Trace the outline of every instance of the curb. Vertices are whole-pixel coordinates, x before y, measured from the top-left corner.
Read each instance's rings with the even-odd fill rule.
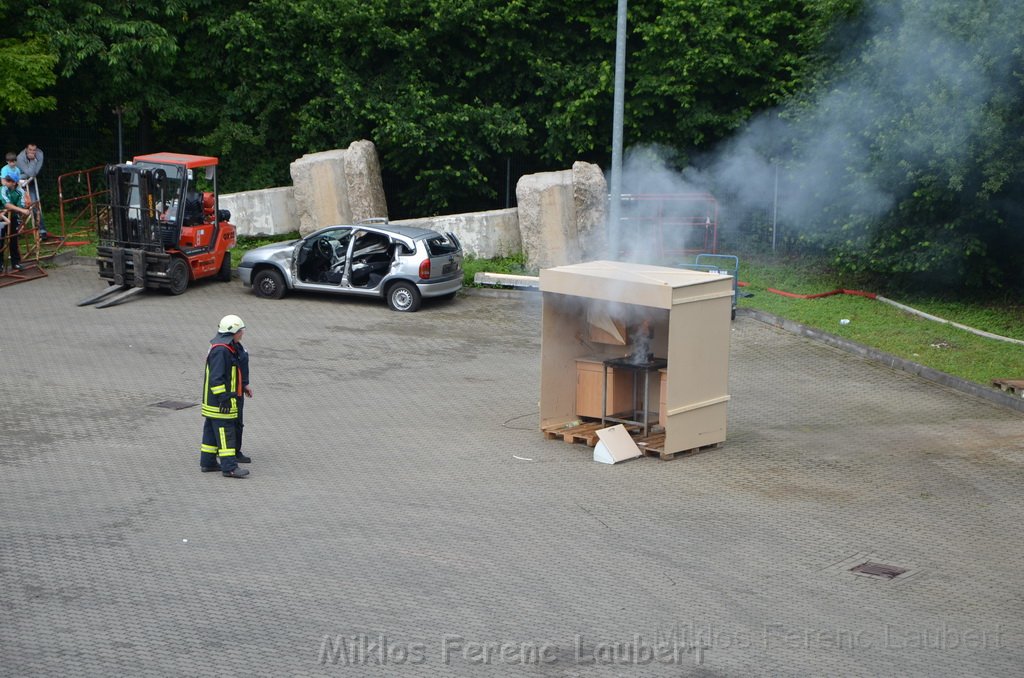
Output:
[[[1009,395],[1002,391],[992,389],[872,348],[844,338],[754,309],[737,308],[737,316],[745,316],[798,335],[806,337],[897,370],[909,373],[924,379],[1019,412],[1024,412],[1024,398]]]

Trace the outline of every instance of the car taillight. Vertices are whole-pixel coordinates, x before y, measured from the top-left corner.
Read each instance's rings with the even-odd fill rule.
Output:
[[[430,278],[431,263],[429,259],[424,259],[421,263],[419,267],[419,278],[425,280]]]

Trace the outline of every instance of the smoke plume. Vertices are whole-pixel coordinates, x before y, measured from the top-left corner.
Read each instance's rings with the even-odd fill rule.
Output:
[[[714,194],[720,228],[734,228],[755,218],[777,220],[779,231],[812,233],[824,242],[840,235],[843,223],[876,219],[891,210],[914,187],[914,177],[942,165],[935,173],[948,178],[948,190],[957,190],[955,173],[943,169],[971,156],[978,134],[993,121],[992,101],[1013,82],[1012,68],[1019,30],[1000,31],[1000,27],[1024,24],[1024,4],[1008,1],[896,0],[867,5],[855,32],[851,27],[831,82],[822,83],[802,100],[756,116],[737,134],[681,172],[669,168],[668,155],[653,147],[631,148],[623,159],[623,193]],[[612,229],[612,240],[629,259],[645,259],[658,244],[630,248],[638,240],[622,229]],[[626,223],[635,218],[637,206],[627,201],[622,205]],[[700,229],[690,228],[690,246],[700,250]]]

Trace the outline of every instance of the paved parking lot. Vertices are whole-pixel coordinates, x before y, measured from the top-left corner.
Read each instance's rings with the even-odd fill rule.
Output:
[[[734,321],[731,345],[729,439],[720,449],[668,462],[647,458],[613,466],[594,464],[590,448],[545,439],[538,430],[540,308],[538,295],[465,295],[414,314],[391,313],[383,303],[296,295],[277,302],[256,299],[237,282],[200,284],[178,298],[152,294],[110,309],[77,308],[74,303],[102,284],[90,266],[67,266],[38,281],[0,289],[0,616],[0,674],[14,676],[322,675],[755,676],[1019,676],[1024,663],[1023,415],[745,318]],[[231,312],[245,318],[256,395],[247,408],[246,447],[254,459],[249,480],[233,480],[198,471],[199,408],[155,408],[158,401],[197,401],[206,347],[220,317]],[[867,560],[907,570],[890,580],[849,571]]]

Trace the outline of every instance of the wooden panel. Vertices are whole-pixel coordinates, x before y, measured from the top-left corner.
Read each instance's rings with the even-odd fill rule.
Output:
[[[662,427],[666,426],[667,416],[667,369],[662,369],[658,371],[659,381],[659,389],[660,393],[658,415],[658,425]]]
[[[601,397],[604,386],[604,377],[603,364],[599,361],[579,358],[576,362],[577,371],[576,406],[576,416],[598,418],[602,417]],[[628,373],[618,373],[613,369],[608,369],[607,404],[606,414],[611,415],[632,410],[632,393],[633,386],[632,375]]]

